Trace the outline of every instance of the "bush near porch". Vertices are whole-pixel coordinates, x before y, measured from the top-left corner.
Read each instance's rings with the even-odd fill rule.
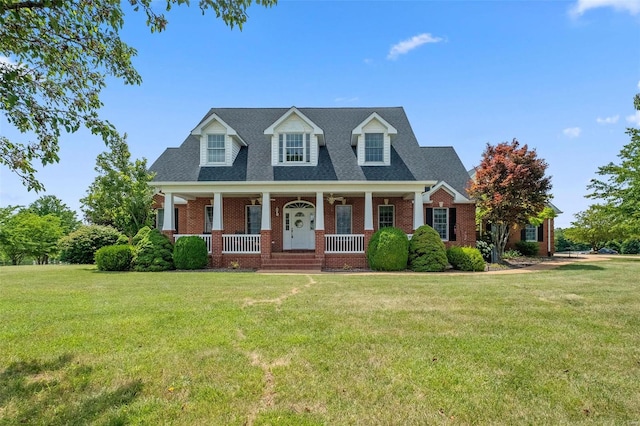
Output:
[[[367,260],[371,269],[381,271],[401,271],[407,268],[409,240],[405,232],[398,228],[390,227],[385,227],[375,232],[372,236],[369,242],[366,253]]]
[[[448,261],[445,246],[441,239],[440,235],[430,225],[422,225],[414,233],[409,244],[409,261],[410,269],[417,272],[443,272],[448,266]]]

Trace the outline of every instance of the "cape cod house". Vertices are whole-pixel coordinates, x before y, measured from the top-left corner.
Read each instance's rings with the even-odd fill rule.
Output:
[[[157,226],[175,239],[185,235],[200,235],[208,244],[213,267],[225,267],[233,262],[245,267],[276,269],[366,267],[365,250],[372,234],[381,227],[395,226],[410,234],[425,222],[435,228],[446,245],[475,245],[475,205],[465,191],[469,176],[452,147],[420,147],[402,107],[366,108],[293,108],[215,108],[210,110],[178,148],[168,148],[149,169],[156,174],[152,184],[156,189]]]

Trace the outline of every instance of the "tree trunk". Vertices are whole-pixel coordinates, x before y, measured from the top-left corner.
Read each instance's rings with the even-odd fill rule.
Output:
[[[493,243],[496,248],[497,256],[498,257],[497,261],[500,262],[502,259],[506,245],[508,241],[510,232],[508,224],[500,223],[498,224],[492,224],[492,228],[491,232],[492,238]]]

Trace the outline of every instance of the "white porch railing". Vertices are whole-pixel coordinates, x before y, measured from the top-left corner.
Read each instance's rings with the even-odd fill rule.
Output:
[[[364,253],[364,234],[330,234],[325,236],[325,253]]]
[[[261,235],[259,234],[223,234],[223,246],[222,253],[260,253]]]
[[[174,242],[178,240],[179,238],[187,236],[197,236],[203,239],[205,242],[207,246],[208,253],[212,253],[212,243],[211,234],[174,234]]]

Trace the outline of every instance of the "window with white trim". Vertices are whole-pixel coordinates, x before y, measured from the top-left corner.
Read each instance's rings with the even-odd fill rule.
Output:
[[[336,234],[352,234],[352,205],[337,205],[335,209],[336,219]]]
[[[204,233],[211,233],[212,229],[213,221],[213,206],[211,205],[207,205],[209,206],[205,206],[205,218],[204,229]]]
[[[395,206],[393,205],[378,205],[378,229],[386,227],[394,227]]]
[[[384,133],[365,133],[365,163],[372,162],[378,163],[384,161]]]
[[[310,133],[282,133],[278,135],[279,141],[279,163],[310,163],[311,153],[311,137]]]
[[[525,227],[525,241],[532,242],[537,242],[538,240],[538,227],[534,225],[528,223]]]
[[[226,159],[225,152],[225,134],[207,134],[207,163],[224,163]]]
[[[433,208],[433,228],[437,231],[440,236],[442,240],[448,240],[448,208]]]
[[[246,234],[260,234],[261,229],[262,207],[261,205],[246,205]]]

